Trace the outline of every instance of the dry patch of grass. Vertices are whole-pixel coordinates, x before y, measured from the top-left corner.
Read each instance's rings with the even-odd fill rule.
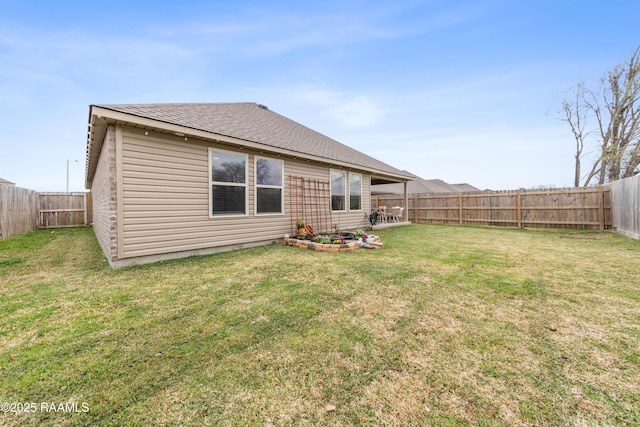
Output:
[[[382,250],[322,254],[279,245],[116,270],[108,269],[90,229],[41,231],[0,241],[0,401],[6,402],[87,402],[89,412],[0,414],[1,425],[442,425],[534,426],[543,425],[640,425],[640,346],[640,242],[609,233],[447,227],[414,225],[380,232],[385,245]]]

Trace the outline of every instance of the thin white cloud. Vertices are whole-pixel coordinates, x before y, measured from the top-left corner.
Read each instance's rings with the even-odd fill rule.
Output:
[[[456,7],[431,5],[419,1],[413,2],[350,5],[340,1],[333,4],[324,3],[310,13],[308,4],[299,12],[295,6],[282,10],[270,6],[236,10],[232,17],[223,13],[211,14],[200,19],[173,25],[165,23],[160,26],[148,25],[141,28],[147,37],[160,39],[185,40],[205,52],[225,52],[232,55],[266,56],[283,54],[308,48],[323,48],[348,45],[356,43],[411,37],[451,27],[461,26],[488,13],[492,7],[485,2]],[[400,19],[403,25],[397,25]]]
[[[228,55],[259,57],[280,55],[310,47],[326,47],[387,38],[396,36],[392,31],[360,18],[352,20],[345,16],[332,16],[328,15],[314,16],[284,15],[265,13],[261,15],[249,17],[250,21],[239,24],[232,24],[219,22],[209,23],[192,23],[178,25],[172,28],[147,28],[149,36],[185,41],[204,52],[224,52]]]
[[[373,125],[382,120],[385,115],[385,111],[371,98],[364,96],[356,96],[347,100],[332,108],[329,112],[330,115],[340,122],[348,126],[355,127],[360,127]]]
[[[67,71],[72,67],[79,67],[83,70],[88,69],[96,70],[114,69],[120,66],[135,66],[163,61],[168,62],[192,57],[196,52],[185,46],[169,42],[123,35],[95,35],[88,31],[72,30],[49,31],[20,27],[6,28],[0,35],[0,56],[5,64],[3,68],[7,70],[11,69],[17,74],[24,70],[47,70],[48,72]]]
[[[325,90],[314,88],[291,88],[281,93],[289,93],[287,97],[295,103],[305,105],[306,108],[310,108],[316,110],[317,114],[327,118],[340,125],[348,127],[368,127],[378,124],[387,114],[384,108],[372,97],[368,96],[344,93],[337,91]]]
[[[30,28],[5,26],[0,34],[0,90],[0,106],[31,105],[49,93],[62,92],[69,98],[73,91],[87,92],[90,87],[118,86],[124,91],[144,90],[149,85],[155,86],[156,91],[161,92],[165,88],[156,84],[163,78],[170,82],[181,78],[187,70],[192,69],[197,53],[188,47],[169,42],[135,38],[131,36],[112,34],[98,35],[80,30],[64,30],[52,31]]]
[[[444,128],[435,128],[411,132],[384,132],[357,143],[357,148],[392,165],[399,166],[426,179],[439,178],[449,182],[464,181],[481,188],[507,189],[542,185],[570,186],[572,181],[572,146],[567,143],[566,131],[561,124],[546,127],[492,126],[469,128],[465,126]]]

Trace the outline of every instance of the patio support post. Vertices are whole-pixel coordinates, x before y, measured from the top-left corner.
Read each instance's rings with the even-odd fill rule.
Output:
[[[408,181],[404,180],[404,205],[406,214],[405,215],[403,219],[404,221],[408,222],[409,218],[409,211],[408,192]]]

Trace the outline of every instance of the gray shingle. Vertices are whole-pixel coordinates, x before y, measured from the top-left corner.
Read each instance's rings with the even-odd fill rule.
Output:
[[[330,138],[255,103],[173,103],[171,104],[118,104],[96,105],[102,108],[136,116],[235,138],[295,152],[302,156],[309,155],[346,163],[388,173],[397,176],[406,176],[407,174],[385,163]]]

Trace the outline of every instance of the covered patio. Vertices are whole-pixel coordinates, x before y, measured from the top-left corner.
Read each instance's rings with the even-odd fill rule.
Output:
[[[408,216],[407,205],[408,207],[408,181],[406,180],[401,182],[403,185],[403,192],[395,199],[392,201],[394,202],[392,206],[387,205],[381,206],[373,202],[373,196],[371,206],[372,212],[377,212],[378,217],[374,224],[370,226],[372,230],[378,230],[412,224],[407,220]],[[371,185],[375,185],[395,183],[392,181],[387,178],[379,176],[372,176]]]

